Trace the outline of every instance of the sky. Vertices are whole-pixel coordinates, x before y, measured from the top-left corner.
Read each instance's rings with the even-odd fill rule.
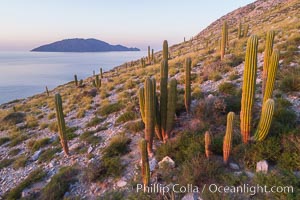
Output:
[[[197,34],[211,23],[227,13],[255,1],[253,0],[161,0],[51,0],[1,0],[0,7],[0,24],[1,28],[0,35],[0,50],[4,51],[11,50],[29,50],[41,45],[51,43],[60,40],[70,38],[93,38],[105,41],[111,44],[121,44],[130,47],[137,47],[143,50],[149,45],[155,49],[161,49],[163,40],[167,39],[170,45],[182,42],[184,37],[188,39]]]

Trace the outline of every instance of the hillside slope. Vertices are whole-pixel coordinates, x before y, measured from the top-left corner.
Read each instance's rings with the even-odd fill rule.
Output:
[[[300,129],[299,125],[300,119],[300,2],[296,0],[260,0],[236,10],[219,19],[188,41],[169,47],[169,80],[174,77],[177,81],[177,99],[175,124],[167,145],[155,138],[154,145],[154,156],[150,159],[151,183],[158,183],[164,186],[175,184],[186,186],[190,184],[200,188],[199,192],[188,190],[174,194],[177,200],[186,195],[197,195],[204,199],[265,199],[300,199],[299,181],[300,161]],[[156,79],[159,93],[160,85],[160,62],[162,58],[162,52],[156,52],[150,63],[146,58],[136,61],[131,61],[103,74],[101,87],[95,87],[96,77],[85,78],[82,85],[77,86],[72,82],[59,86],[53,90],[24,99],[1,105],[0,116],[1,121],[0,138],[0,197],[16,199],[22,196],[30,199],[58,199],[62,198],[99,199],[171,199],[172,193],[163,195],[159,192],[148,194],[141,191],[137,193],[137,184],[142,183],[138,142],[144,137],[144,124],[141,119],[138,95],[138,89],[143,86],[145,78],[150,76]],[[265,35],[268,30],[275,30],[274,49],[280,49],[279,69],[277,73],[274,93],[275,109],[273,120],[268,137],[262,142],[251,141],[248,145],[242,143],[240,134],[241,86],[243,82],[245,51],[248,37],[255,34],[259,37],[258,52],[258,65],[253,113],[253,135],[260,118],[262,97],[261,93],[262,69],[264,59]],[[203,185],[208,186],[213,183],[220,185],[237,186],[242,185],[293,186],[295,193],[259,193],[254,196],[253,192],[239,193],[211,193],[207,188],[201,192]],[[65,157],[58,138],[54,96],[57,92],[62,95],[70,156]],[[223,140],[226,129],[226,114],[231,111],[236,115],[233,125],[232,148],[228,165],[223,165]],[[185,61],[188,57],[192,59],[191,80],[192,91],[191,114],[186,114],[184,102]],[[228,24],[228,45],[224,59],[220,59],[219,41],[221,37],[222,24],[226,20]],[[212,154],[209,160],[205,157],[204,134],[208,129],[211,133],[212,141],[210,148]],[[256,163],[263,160],[267,160],[269,169],[266,174],[256,172]],[[161,161],[166,155],[175,161],[175,165],[158,167],[157,162]],[[248,33],[238,40],[237,34],[239,21],[244,29],[249,25]]]

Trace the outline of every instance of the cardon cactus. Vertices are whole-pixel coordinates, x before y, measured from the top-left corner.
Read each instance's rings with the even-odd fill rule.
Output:
[[[225,164],[227,164],[229,157],[231,149],[232,138],[233,128],[234,113],[233,112],[229,112],[227,116],[227,122],[226,133],[224,137],[223,144],[223,160]]]
[[[145,111],[145,138],[147,141],[147,148],[149,155],[152,155],[153,153],[152,147],[153,143],[154,129],[154,124],[155,122],[154,117],[155,119],[154,112],[154,104],[155,98],[153,94],[153,83],[151,79],[150,78],[146,78],[144,85]]]
[[[206,131],[205,134],[205,153],[207,158],[209,159],[210,155],[212,154],[211,151],[211,135],[209,131]]]
[[[46,87],[46,91],[48,98],[49,96],[49,91],[47,85]]]
[[[244,29],[243,36],[243,37],[247,37],[248,33],[249,26],[250,25],[246,24]]]
[[[100,80],[99,75],[96,75],[95,78],[95,85],[98,90],[101,86],[101,78]]]
[[[185,107],[188,114],[190,112],[191,96],[191,59],[189,58],[186,59],[185,74],[185,97],[184,95],[185,103]]]
[[[163,59],[166,60],[164,59],[168,60],[169,53],[168,52],[168,44],[167,40],[164,40],[163,45]]]
[[[160,116],[161,124],[161,132],[164,139],[165,142],[166,134],[166,128],[167,112],[167,108],[168,94],[167,90],[168,76],[168,60],[166,59],[164,59],[161,64],[160,73],[161,77],[160,84],[160,110],[161,118]]]
[[[240,21],[239,24],[238,29],[237,36],[238,34],[238,38],[239,40],[242,36],[242,25]]]
[[[267,99],[272,98],[273,91],[274,89],[275,79],[277,71],[277,70],[279,63],[279,52],[278,50],[274,50],[271,57],[268,72],[268,76],[267,78],[265,91],[263,99],[263,104]]]
[[[150,65],[151,61],[151,57],[150,50],[150,46],[148,46],[148,62]]]
[[[268,32],[266,36],[266,44],[264,54],[264,62],[263,69],[262,86],[262,94],[264,94],[267,80],[269,67],[270,63],[270,59],[272,54],[273,48],[273,43],[275,35],[275,31],[272,30]]]
[[[221,46],[221,59],[223,59],[225,54],[225,50],[228,42],[228,32],[227,23],[228,22],[224,21],[222,31]]]
[[[170,134],[173,128],[174,124],[175,113],[176,109],[177,97],[177,82],[175,78],[171,79],[169,83],[168,94],[167,112],[166,130],[166,141],[169,137],[170,139]]]
[[[154,49],[152,49],[151,58],[152,63],[154,63]]]
[[[253,35],[248,39],[247,44],[244,72],[243,79],[242,93],[241,106],[240,121],[241,119],[240,127],[241,129],[242,139],[244,143],[248,143],[248,142],[250,135],[251,130],[252,112],[253,105],[255,92],[256,74],[257,70],[257,53],[258,41],[257,36]]]
[[[139,146],[140,146],[141,157],[142,163],[141,167],[142,171],[142,178],[144,186],[149,186],[150,180],[150,169],[148,156],[147,147],[147,141],[145,139],[141,139]]]
[[[159,109],[158,99],[156,95],[156,82],[155,78],[150,79],[152,80],[153,89],[154,105],[154,111],[153,109],[154,115],[155,131],[156,135],[159,140],[163,140],[161,133],[160,120],[160,113],[158,109]]]
[[[145,123],[145,102],[144,91],[144,87],[141,87],[139,90],[139,94],[138,92],[139,98],[139,103],[141,116],[144,123]]]
[[[103,71],[101,67],[100,69],[100,74],[101,80],[103,77]],[[126,69],[127,67],[127,62],[126,64]]]
[[[263,105],[260,119],[257,130],[254,136],[254,139],[257,141],[261,141],[265,139],[269,131],[271,124],[274,112],[274,100],[272,99],[268,99]]]
[[[78,81],[76,73],[74,76],[74,80],[75,86],[78,86]]]
[[[64,152],[68,157],[69,153],[68,144],[67,145],[66,127],[64,117],[62,104],[62,100],[60,94],[56,94],[55,96],[55,100],[56,112],[58,128],[59,132],[60,142],[62,146]]]

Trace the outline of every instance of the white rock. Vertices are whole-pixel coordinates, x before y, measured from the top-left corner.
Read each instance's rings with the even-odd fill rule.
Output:
[[[159,163],[158,162],[159,168],[161,168],[166,164],[173,168],[175,167],[175,162],[169,157],[168,156],[164,157]]]
[[[256,166],[256,172],[260,172],[267,173],[268,171],[268,164],[266,160],[261,160],[263,161],[259,161]]]
[[[192,193],[188,193],[180,200],[202,200],[202,199],[199,195],[198,193],[194,193],[190,192]]]
[[[239,170],[239,166],[235,163],[231,163],[233,162],[229,163],[229,167],[234,170]]]
[[[24,198],[29,197],[31,193],[31,190],[29,189],[24,189],[21,194],[21,197]]]
[[[214,98],[214,96],[215,95],[209,94],[207,98],[210,99]]]
[[[93,147],[91,146],[89,146],[87,153],[89,154],[93,151]]]
[[[43,150],[39,150],[37,151],[36,151],[33,155],[31,159],[34,161],[36,161],[39,157],[42,151]]]
[[[122,180],[120,180],[116,183],[118,187],[123,187],[128,184],[127,183],[127,182],[121,179]]]

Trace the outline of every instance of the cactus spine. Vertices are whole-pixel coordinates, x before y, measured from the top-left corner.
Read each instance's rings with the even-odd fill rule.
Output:
[[[76,73],[74,76],[74,80],[75,86],[78,86],[78,81]]]
[[[153,81],[149,78],[148,77],[145,81],[144,85],[145,111],[145,138],[147,141],[147,148],[149,155],[152,155],[153,153],[152,146],[153,142],[154,128],[154,100],[155,98],[153,94]]]
[[[257,36],[253,35],[248,39],[247,44],[247,48],[246,52],[245,63],[243,79],[242,93],[241,106],[241,110],[240,117],[241,123],[240,125],[242,137],[244,143],[248,143],[248,142],[250,135],[251,130],[252,112],[255,90],[256,77],[257,67],[257,51],[258,41]]]
[[[270,62],[270,63],[268,71],[268,75],[266,83],[265,91],[263,99],[263,103],[267,101],[267,99],[272,98],[273,91],[274,89],[275,79],[277,71],[277,70],[279,63],[279,52],[278,50],[274,50],[271,57]]]
[[[147,149],[147,141],[145,139],[141,139],[140,144],[140,148],[142,164],[141,169],[142,167],[142,176],[144,187],[145,189],[145,186],[149,186],[150,180],[150,169],[148,156]]]
[[[265,139],[269,131],[271,124],[273,116],[274,110],[274,100],[272,99],[268,99],[263,105],[260,119],[257,130],[254,136],[254,139],[257,141],[261,141]]]
[[[227,23],[228,22],[224,21],[222,31],[221,47],[221,59],[224,59],[225,51],[228,41],[228,32]]]
[[[264,54],[264,62],[263,69],[262,86],[262,93],[264,96],[266,84],[268,75],[268,71],[270,63],[270,58],[272,54],[273,48],[273,43],[275,35],[275,33],[274,31],[270,31],[267,33],[266,40],[266,44]]]
[[[209,159],[209,158],[211,154],[211,135],[209,131],[206,131],[205,134],[205,153],[207,158]]]
[[[170,134],[173,128],[174,124],[174,119],[176,107],[177,99],[177,83],[176,79],[171,79],[169,83],[168,94],[167,112],[166,130],[166,139],[170,138]]]
[[[185,107],[188,114],[190,112],[191,96],[191,59],[189,58],[186,59],[185,74],[185,97],[184,95],[185,99]]]
[[[231,149],[231,143],[232,139],[233,127],[234,114],[233,112],[229,112],[227,116],[227,122],[226,133],[224,137],[223,146],[223,160],[225,164],[227,164],[229,157]]]
[[[69,155],[69,151],[67,142],[66,129],[64,117],[62,104],[62,100],[60,94],[56,94],[55,97],[56,114],[57,118],[58,126],[60,141],[61,144],[64,152],[67,156]]]

